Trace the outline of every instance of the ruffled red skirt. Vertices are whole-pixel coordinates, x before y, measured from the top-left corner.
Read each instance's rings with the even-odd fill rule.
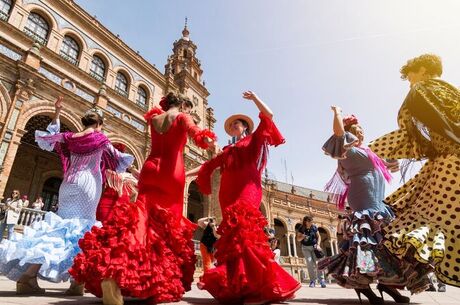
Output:
[[[206,290],[221,303],[228,303],[237,304],[247,302],[279,302],[292,298],[301,285],[279,265],[273,260],[273,253],[268,244],[267,238],[262,229],[268,224],[258,209],[245,202],[240,201],[224,209],[223,220],[218,229],[221,238],[215,243],[216,251],[217,267],[206,271],[200,279],[199,288]]]
[[[101,297],[102,293],[100,285],[103,279],[112,278],[117,282],[123,295],[145,299],[148,298],[150,302],[157,303],[179,301],[185,292],[191,289],[196,260],[192,238],[196,225],[183,217],[178,217],[166,209],[162,208],[157,204],[147,201],[145,196],[140,196],[135,204],[121,199],[115,204],[111,215],[102,228],[93,227],[79,242],[81,253],[76,256],[73,266],[69,271],[77,282],[85,283],[85,288],[96,296]]]

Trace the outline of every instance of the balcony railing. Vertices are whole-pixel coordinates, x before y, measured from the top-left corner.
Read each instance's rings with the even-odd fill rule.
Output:
[[[7,21],[9,16],[8,14],[3,11],[0,11],[0,20]]]
[[[76,66],[78,66],[79,61],[76,59],[70,56],[62,51],[60,51],[60,56],[67,61],[72,64]]]
[[[39,36],[30,29],[26,27],[25,26],[24,31],[23,29],[24,33],[35,41],[44,46],[46,45],[47,41],[48,40],[44,38]]]
[[[115,87],[115,91],[118,92],[116,93],[126,98],[128,98],[128,93],[125,91],[119,88]]]
[[[145,110],[147,110],[148,107],[147,104],[139,102],[140,101],[136,101],[136,104],[140,107]]]
[[[92,77],[98,81],[102,83],[104,83],[106,79],[98,74],[94,73],[96,72],[90,71],[90,73],[89,73],[91,77]]]
[[[26,226],[30,226],[33,222],[38,221],[43,219],[45,214],[48,212],[44,211],[27,208],[22,208],[21,211],[19,219],[17,224],[20,225]]]

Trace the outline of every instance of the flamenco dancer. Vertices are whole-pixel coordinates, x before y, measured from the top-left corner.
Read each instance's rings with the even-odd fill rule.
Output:
[[[86,112],[81,121],[85,129],[77,133],[68,132],[60,133],[60,114],[62,107],[62,96],[55,103],[55,115],[53,120],[47,128],[47,132],[36,130],[35,139],[40,148],[49,151],[56,150],[60,156],[62,162],[64,177],[59,192],[59,209],[57,213],[47,213],[42,221],[36,222],[30,227],[25,226],[23,235],[17,234],[9,241],[5,241],[0,244],[0,272],[12,280],[17,281],[16,294],[42,294],[46,291],[38,286],[37,277],[53,282],[67,281],[70,277],[68,270],[72,265],[75,255],[80,251],[78,241],[96,222],[96,209],[101,195],[105,169],[124,171],[132,163],[134,158],[130,155],[120,153],[112,146],[109,140],[101,131],[103,119],[101,110],[92,109]],[[83,286],[73,282],[66,294],[75,295],[83,295]]]
[[[426,160],[419,173],[384,200],[396,212],[396,218],[385,230],[386,241],[384,243],[388,250],[404,260],[415,261],[422,265],[432,265],[439,280],[447,284],[460,287],[460,244],[458,240],[460,236],[460,185],[459,181],[460,169],[460,91],[454,86],[437,78],[442,75],[442,63],[440,57],[430,54],[425,54],[408,61],[401,69],[401,78],[410,82],[410,90],[399,111],[398,118],[399,129],[373,141],[370,146],[375,153],[384,158],[419,160]]]
[[[137,201],[133,204],[127,204],[121,200],[116,202],[111,216],[105,221],[102,228],[95,228],[80,241],[81,252],[76,258],[70,272],[78,281],[85,282],[85,288],[102,299],[104,304],[123,304],[123,295],[145,299],[148,304],[179,301],[185,292],[191,289],[195,264],[194,245],[191,238],[197,226],[182,216],[185,176],[183,151],[189,135],[200,148],[208,148],[213,145],[216,138],[214,134],[208,130],[200,130],[194,123],[190,115],[180,111],[184,107],[190,107],[191,103],[170,93],[160,101],[161,108],[154,108],[145,115],[151,130],[151,151],[141,170],[138,183],[139,193]]]
[[[96,211],[96,219],[104,223],[110,216],[114,208],[115,203],[120,200],[128,203],[136,201],[138,192],[137,189],[137,184],[139,176],[139,172],[132,164],[127,170],[127,172],[121,173],[108,169],[105,171],[106,178],[102,195]],[[120,143],[116,143],[112,145],[119,151],[124,153],[126,149],[126,146]]]
[[[383,202],[385,185],[385,180],[390,181],[391,177],[388,168],[394,171],[398,170],[398,161],[389,163],[381,159],[367,147],[363,145],[364,133],[355,116],[342,117],[341,109],[335,105],[331,107],[334,114],[333,123],[334,135],[324,144],[323,149],[325,153],[338,160],[338,168],[335,175],[327,185],[326,190],[338,196],[337,200],[339,208],[343,209],[347,198],[351,213],[344,219],[343,240],[340,246],[340,253],[334,256],[326,258],[319,262],[319,269],[327,269],[327,273],[332,275],[342,287],[355,289],[361,302],[361,293],[368,298],[371,304],[383,304],[383,292],[387,293],[398,303],[409,303],[409,298],[401,295],[395,288],[403,288],[407,281],[396,258],[379,248],[383,238],[381,228],[393,220],[394,215],[390,208]],[[368,285],[376,280],[380,281],[377,287],[382,297],[377,297]]]
[[[276,146],[284,143],[284,139],[272,120],[272,111],[252,91],[243,92],[243,98],[253,101],[260,111],[260,116],[261,121],[257,129],[253,132],[253,122],[249,117],[241,114],[230,116],[225,123],[225,129],[228,134],[236,139],[235,143],[224,148],[222,153],[207,162],[200,167],[189,172],[190,177],[198,173],[197,183],[201,191],[206,194],[211,193],[211,175],[215,169],[220,168],[221,178],[219,197],[223,218],[217,232],[222,237],[215,243],[217,267],[206,271],[200,279],[199,287],[208,291],[220,302],[235,304],[260,304],[283,301],[293,297],[295,291],[300,288],[300,284],[275,262],[274,256],[267,242],[267,238],[264,232],[264,227],[268,225],[266,220],[259,210],[262,197],[261,174],[267,162],[268,145]]]

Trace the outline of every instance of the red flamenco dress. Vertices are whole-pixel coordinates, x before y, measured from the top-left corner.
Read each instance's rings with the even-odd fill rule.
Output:
[[[206,271],[200,279],[199,287],[206,290],[220,302],[233,304],[283,301],[292,298],[295,292],[300,288],[300,284],[275,262],[263,230],[268,223],[259,210],[262,197],[261,174],[267,162],[268,145],[278,145],[284,143],[284,139],[271,119],[261,113],[259,116],[261,121],[254,133],[242,139],[235,144],[225,147],[221,154],[205,163],[198,174],[197,183],[203,193],[209,194],[211,190],[211,175],[215,169],[220,168],[221,178],[219,197],[223,218],[217,232],[222,236],[215,244],[216,250],[215,257],[217,261],[217,267]]]
[[[77,282],[85,282],[85,288],[98,297],[102,297],[101,284],[102,280],[111,278],[117,283],[123,296],[127,296],[148,299],[149,303],[158,303],[179,301],[185,292],[191,289],[196,260],[192,238],[196,225],[182,216],[183,196],[185,181],[183,151],[189,135],[201,148],[207,148],[205,137],[215,139],[215,135],[208,130],[200,130],[189,115],[180,113],[167,131],[163,133],[158,133],[150,122],[153,117],[164,112],[160,108],[155,108],[144,115],[151,128],[151,151],[141,170],[138,183],[139,193],[135,203],[128,204],[123,200],[117,201],[109,218],[104,223],[102,228],[95,227],[80,240],[81,253],[76,257],[70,272]]]

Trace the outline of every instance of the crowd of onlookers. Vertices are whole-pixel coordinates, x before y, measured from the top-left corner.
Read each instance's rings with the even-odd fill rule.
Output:
[[[45,205],[41,196],[37,197],[35,201],[30,202],[27,195],[21,195],[19,190],[16,189],[12,191],[11,196],[7,198],[5,202],[0,202],[0,242],[3,238],[5,229],[7,229],[7,239],[10,239],[14,231],[14,228],[18,223],[20,219],[21,211],[24,208],[32,209],[42,211]],[[32,222],[41,220],[41,215],[34,215]],[[57,210],[57,204],[51,206],[51,211],[56,212]]]

